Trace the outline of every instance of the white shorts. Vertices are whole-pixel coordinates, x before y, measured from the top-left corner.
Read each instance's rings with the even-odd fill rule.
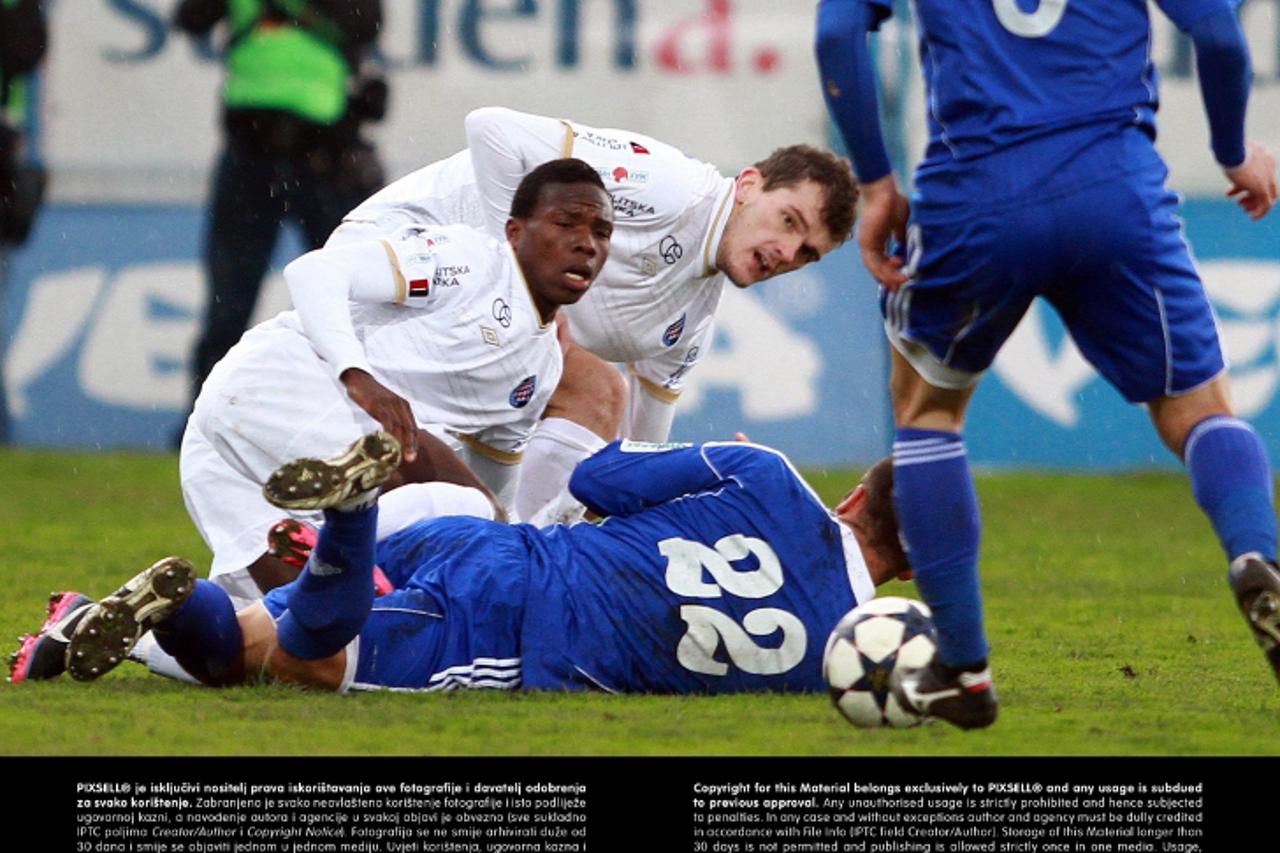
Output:
[[[286,515],[318,524],[320,513],[290,513],[266,502],[260,487],[276,468],[298,457],[330,457],[360,437],[381,428],[379,424],[355,404],[301,334],[285,328],[258,328],[250,331],[212,371],[197,400],[183,438],[180,456],[181,485],[188,513],[213,553],[210,577],[236,598],[254,600],[262,596],[246,568],[266,552],[268,530]]]

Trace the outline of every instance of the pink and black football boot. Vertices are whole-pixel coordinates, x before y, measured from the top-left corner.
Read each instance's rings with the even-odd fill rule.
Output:
[[[46,680],[56,678],[66,671],[66,651],[72,634],[94,600],[78,592],[68,591],[52,593],[49,600],[47,618],[37,633],[25,635],[19,638],[20,646],[9,658],[9,682],[16,684],[31,680]]]
[[[276,523],[268,533],[268,554],[301,571],[309,558],[318,540],[318,532],[316,528],[305,522],[290,518],[286,518]],[[391,592],[395,588],[380,568],[373,566],[373,580],[375,595],[380,596]]]

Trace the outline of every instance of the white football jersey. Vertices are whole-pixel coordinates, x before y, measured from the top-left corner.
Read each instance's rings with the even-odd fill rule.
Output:
[[[409,225],[382,239],[396,282],[397,302],[350,302],[351,318],[369,368],[376,379],[409,401],[419,424],[439,425],[500,461],[514,462],[527,441],[562,373],[562,354],[553,322],[543,324],[510,245],[467,226]],[[283,326],[305,335],[296,311],[288,311],[263,326]]]
[[[685,374],[709,346],[725,276],[714,269],[714,257],[732,206],[735,182],[712,167],[652,138],[623,130],[600,129],[500,108],[484,108],[467,117],[468,149],[395,181],[348,214],[334,239],[352,239],[392,228],[409,221],[465,222],[501,235],[515,190],[523,176],[542,163],[558,157],[578,157],[596,168],[613,200],[615,224],[609,259],[588,293],[577,304],[565,307],[574,340],[605,360],[628,363],[653,394],[674,398],[683,385]]]
[[[419,169],[381,189],[344,217],[344,222],[375,223],[390,214],[402,223],[445,224],[467,224],[480,229],[486,228],[486,219],[469,152],[465,150]]]
[[[246,568],[263,553],[268,532],[283,513],[263,499],[261,485],[275,468],[296,457],[326,457],[381,426],[351,399],[339,378],[345,367],[360,367],[408,401],[419,424],[450,444],[469,449],[472,460],[487,462],[499,478],[512,472],[562,374],[563,358],[554,323],[543,324],[509,244],[466,226],[406,226],[375,241],[330,248],[298,258],[285,270],[297,308],[250,329],[212,370],[197,399],[184,436],[180,460],[181,483],[188,512],[213,553],[210,576],[238,597],[257,598],[258,588]],[[290,513],[315,524],[315,513]]]

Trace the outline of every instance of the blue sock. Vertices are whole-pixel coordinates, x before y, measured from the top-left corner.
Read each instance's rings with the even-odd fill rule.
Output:
[[[225,591],[210,581],[198,579],[190,597],[172,614],[154,627],[153,634],[159,646],[174,658],[189,673],[204,683],[214,686],[239,682],[242,674],[243,637],[233,604]]]
[[[1260,438],[1247,423],[1230,416],[1214,416],[1201,421],[1189,432],[1184,449],[1184,457],[1196,501],[1209,518],[1230,560],[1246,552],[1259,552],[1265,559],[1276,559],[1277,528],[1273,496],[1274,486],[1267,452]]]
[[[376,534],[377,504],[366,508],[350,511],[327,510],[317,544],[304,570],[289,592],[288,608],[276,623],[279,646],[298,659],[312,660],[330,657],[346,646],[359,632],[367,618],[373,599],[372,571]]]
[[[932,611],[939,638],[939,656],[946,665],[965,669],[985,661],[989,652],[983,630],[982,601],[978,575],[978,556],[981,526],[980,511],[962,437],[958,433],[901,428],[896,431],[893,450],[894,468],[894,499],[903,542],[912,567],[917,588]]]

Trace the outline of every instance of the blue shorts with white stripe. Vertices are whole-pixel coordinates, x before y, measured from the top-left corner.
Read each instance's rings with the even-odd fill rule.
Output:
[[[987,369],[1034,299],[1041,295],[1055,307],[1082,353],[1096,369],[1132,403],[1190,391],[1214,378],[1225,368],[1212,309],[1183,236],[1177,196],[1165,187],[1166,170],[1143,134],[1131,131],[1100,141],[1063,167],[1054,188],[1020,199],[984,204],[979,200],[946,216],[932,209],[911,225],[907,250],[909,282],[895,293],[881,291],[881,308],[889,335],[923,345],[939,363],[966,374],[978,374]],[[1018,167],[1013,154],[1008,168]]]

